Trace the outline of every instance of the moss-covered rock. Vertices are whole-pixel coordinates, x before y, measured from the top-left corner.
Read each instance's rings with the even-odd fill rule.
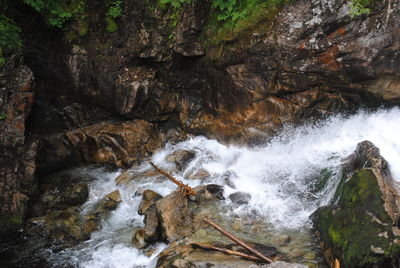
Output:
[[[328,262],[332,265],[339,260],[342,267],[368,267],[375,265],[382,267],[389,267],[395,265],[400,254],[400,248],[397,238],[399,234],[397,225],[398,213],[397,203],[399,199],[396,190],[392,187],[393,182],[385,161],[379,154],[379,150],[371,143],[367,141],[359,144],[355,154],[348,158],[343,166],[342,187],[338,187],[336,195],[338,197],[335,205],[319,208],[312,216],[315,228],[320,239],[324,254]]]

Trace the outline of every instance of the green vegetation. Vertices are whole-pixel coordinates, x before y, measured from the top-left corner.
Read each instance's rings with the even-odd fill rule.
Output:
[[[23,216],[22,212],[16,212],[12,215],[1,215],[0,218],[0,233],[10,232],[11,231],[15,231],[21,227],[23,220]]]
[[[86,0],[72,0],[68,1],[58,0],[23,0],[23,2],[29,5],[38,12],[43,14],[49,23],[51,25],[60,28],[69,20],[74,19],[78,20],[84,18],[84,13],[86,4]]]
[[[108,12],[107,13],[108,16],[114,19],[115,19],[121,16],[122,14],[122,9],[121,4],[122,6],[122,2],[121,0],[117,0],[110,3]]]
[[[189,3],[192,1],[190,0],[159,0],[158,2],[161,8],[164,9],[169,5],[173,7],[175,9],[177,9],[181,8],[184,3]]]
[[[5,115],[7,114],[0,113],[0,121],[5,120],[7,116]]]
[[[321,238],[331,251],[333,255],[339,258],[343,267],[369,267],[374,264],[379,264],[387,258],[390,259],[399,254],[399,246],[395,243],[391,242],[393,236],[392,231],[392,220],[386,212],[384,203],[378,182],[372,170],[368,169],[363,169],[354,174],[348,181],[346,176],[342,176],[343,186],[337,190],[341,192],[336,206],[332,207],[320,207],[313,215],[314,226],[320,234]],[[371,245],[382,249],[384,257],[376,254],[371,251]],[[387,237],[379,235],[383,233],[388,233]]]
[[[5,64],[5,61],[3,53],[5,53],[10,50],[17,48],[21,46],[21,41],[19,35],[20,31],[21,31],[19,27],[16,26],[13,20],[1,14],[0,15],[0,67]]]
[[[375,0],[350,0],[350,15],[351,17],[355,17],[364,14],[368,14],[371,12],[371,8],[372,8],[374,3],[373,1]]]
[[[109,2],[108,5],[108,10],[106,14],[105,20],[106,24],[106,28],[108,32],[112,33],[117,31],[118,27],[118,26],[115,20],[121,16],[122,16],[123,11],[122,8],[122,0],[114,0],[116,1]]]
[[[290,0],[219,0],[214,0],[212,4],[211,12],[206,29],[204,38],[206,45],[213,46],[221,44],[225,42],[233,40],[253,30],[258,29],[264,31],[268,30],[271,25],[273,20],[284,5],[290,1]]]
[[[106,24],[106,28],[108,32],[112,33],[117,31],[118,27],[116,22],[115,21],[115,20],[110,17],[106,16],[105,20]]]

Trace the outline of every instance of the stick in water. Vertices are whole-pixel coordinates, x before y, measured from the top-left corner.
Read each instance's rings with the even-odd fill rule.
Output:
[[[192,195],[192,196],[196,195],[196,192],[189,186],[184,184],[180,181],[178,180],[168,173],[162,170],[152,162],[149,162],[152,167],[158,172],[166,177],[171,181],[180,187],[180,189],[184,190],[186,195]]]
[[[190,244],[194,247],[196,247],[204,249],[219,251],[229,255],[233,255],[241,257],[254,261],[258,262],[262,261],[260,258],[250,255],[243,253],[238,251],[221,248],[206,244],[196,243],[194,243]]]
[[[260,252],[255,249],[252,248],[240,239],[232,234],[225,230],[221,227],[206,217],[202,220],[207,223],[217,230],[230,239],[236,243],[249,251],[261,259],[268,263],[272,263],[273,261],[267,257],[265,256]]]

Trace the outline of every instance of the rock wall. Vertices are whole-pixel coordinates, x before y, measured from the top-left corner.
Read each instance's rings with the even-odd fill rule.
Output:
[[[82,112],[87,113],[65,127],[68,121],[57,128],[58,132],[102,121],[106,118],[142,119],[182,129],[187,132],[206,135],[224,140],[247,141],[257,136],[266,137],[284,123],[293,123],[323,116],[331,113],[356,110],[360,107],[399,104],[399,27],[397,23],[400,13],[397,3],[393,3],[392,10],[388,18],[386,3],[376,2],[370,14],[351,17],[348,1],[338,0],[327,1],[305,0],[294,1],[283,7],[268,20],[259,20],[240,32],[214,42],[216,33],[209,30],[210,1],[194,1],[178,9],[160,6],[154,2],[140,0],[134,2],[124,1],[122,16],[116,20],[117,27],[115,32],[107,32],[104,19],[106,11],[104,6],[96,1],[87,1],[86,23],[88,30],[85,36],[76,35],[80,25],[72,22],[63,33],[43,31],[44,27],[40,22],[30,27],[39,34],[27,41],[27,60],[39,78],[38,100],[35,104],[32,129],[37,132],[40,122],[58,121]],[[51,52],[46,55],[41,51],[44,46]]]
[[[29,197],[35,189],[34,175],[35,171],[35,161],[37,142],[33,140],[26,139],[25,134],[25,121],[30,111],[33,100],[32,86],[33,80],[33,75],[31,70],[26,66],[20,63],[20,57],[14,55],[8,59],[8,64],[0,68],[0,164],[0,238],[21,228],[27,201]]]

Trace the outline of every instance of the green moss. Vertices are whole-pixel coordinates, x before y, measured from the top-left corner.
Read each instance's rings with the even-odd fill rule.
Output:
[[[110,17],[106,16],[105,20],[106,24],[106,30],[111,33],[113,33],[117,31],[118,30],[118,26],[114,19],[113,19]]]
[[[82,37],[86,36],[89,30],[89,23],[85,20],[79,22],[78,35]]]
[[[398,245],[391,243],[393,236],[391,228],[392,224],[392,220],[386,212],[384,208],[384,204],[377,180],[372,170],[368,169],[363,169],[353,175],[347,182],[344,175],[341,181],[346,181],[343,185],[343,189],[338,201],[338,207],[324,207],[319,209],[313,214],[313,218],[315,227],[319,232],[322,240],[331,249],[334,256],[339,258],[343,267],[362,267],[387,262],[390,258],[400,255],[400,251]],[[384,257],[376,254],[371,251],[371,246],[378,247],[384,250]],[[387,238],[381,235],[383,233],[387,233],[389,237]]]
[[[23,0],[24,3],[30,6],[38,12],[42,14],[46,19],[50,25],[60,28],[64,26],[67,21],[79,19],[84,15],[86,4],[86,0],[75,0],[65,1],[43,0]]]
[[[15,214],[11,215],[1,215],[0,220],[0,233],[11,232],[16,231],[21,228],[23,221],[23,213],[21,212],[16,212]]]
[[[245,0],[243,1],[237,1],[230,11],[227,9],[221,10],[220,6],[214,4],[209,17],[203,36],[203,43],[206,47],[219,46],[223,43],[237,39],[241,39],[245,36],[257,30],[265,32],[271,28],[274,19],[284,5],[291,0]]]
[[[22,30],[17,26],[16,25],[13,20],[1,14],[0,15],[0,67],[4,65],[6,61],[3,54],[18,48],[22,45],[19,34]]]

